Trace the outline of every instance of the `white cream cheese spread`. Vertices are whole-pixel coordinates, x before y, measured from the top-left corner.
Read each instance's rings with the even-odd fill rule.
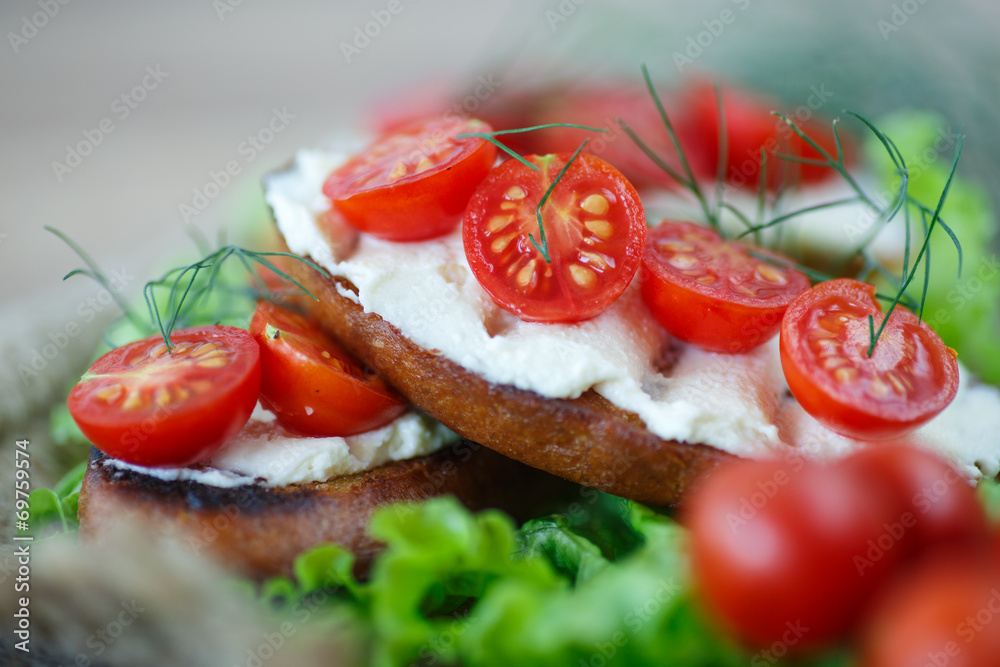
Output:
[[[495,305],[473,277],[464,254],[460,228],[442,238],[416,243],[390,243],[348,230],[331,233],[317,221],[330,205],[320,191],[325,178],[346,158],[342,153],[302,150],[291,169],[268,177],[266,198],[291,252],[310,257],[333,274],[346,278],[358,288],[358,294],[343,292],[370,312],[377,313],[417,344],[432,349],[495,384],[507,384],[553,398],[575,398],[591,388],[621,408],[637,414],[651,431],[664,439],[707,444],[744,457],[779,456],[794,449],[819,458],[836,456],[864,445],[830,432],[805,413],[789,395],[780,366],[776,339],[746,354],[724,355],[673,342],[648,312],[634,283],[610,309],[590,321],[567,325],[524,322]],[[1000,391],[991,386],[972,386],[966,371],[956,399],[943,413],[908,438],[915,443],[944,454],[971,477],[996,475],[1000,466]],[[672,356],[672,364],[661,363],[665,354]]]
[[[341,437],[303,437],[289,432],[277,423],[273,414],[258,406],[241,432],[202,465],[184,468],[151,468],[129,464],[111,458],[105,459],[105,465],[146,474],[165,481],[192,481],[216,487],[233,487],[256,483],[273,487],[322,481],[369,470],[389,462],[409,459],[430,454],[458,441],[458,436],[437,422],[421,414],[408,412],[381,428],[353,436]]]

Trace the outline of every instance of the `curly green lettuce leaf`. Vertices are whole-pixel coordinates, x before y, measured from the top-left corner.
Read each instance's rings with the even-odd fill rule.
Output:
[[[950,240],[945,233],[934,233],[930,244],[932,261],[924,318],[949,346],[957,350],[963,363],[988,382],[1000,385],[1000,357],[995,350],[995,342],[1000,335],[1000,259],[995,249],[998,224],[987,190],[960,175],[955,176],[941,215],[961,241],[964,255],[962,276],[958,277],[958,257]],[[909,194],[921,202],[936,202],[948,177],[957,133],[943,118],[932,112],[903,111],[880,119],[879,125],[886,135],[893,137],[906,162],[909,174]],[[885,186],[891,190],[898,185],[898,173],[878,139],[870,139],[866,146],[867,157]],[[918,210],[910,206],[914,244],[922,237]],[[918,300],[923,287],[922,266],[909,292]]]
[[[264,593],[289,603],[317,591],[336,591],[333,608],[346,606],[360,625],[358,632],[371,638],[373,664],[383,666],[408,665],[651,665],[670,664],[728,666],[769,663],[767,654],[752,655],[712,624],[700,606],[687,567],[685,531],[671,519],[646,507],[594,492],[562,514],[530,520],[518,530],[507,516],[495,511],[473,514],[451,498],[436,498],[414,505],[399,505],[379,510],[371,521],[371,533],[387,545],[386,551],[377,558],[368,582],[358,582],[352,575],[353,559],[340,547],[324,546],[303,554],[295,564],[295,579],[276,578],[264,584]],[[832,652],[797,664],[829,667],[847,664],[846,655]]]

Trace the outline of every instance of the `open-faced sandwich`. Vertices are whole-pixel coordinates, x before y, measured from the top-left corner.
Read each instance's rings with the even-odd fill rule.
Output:
[[[716,117],[694,102],[694,141],[713,144],[679,166],[676,152],[660,157],[626,124],[621,125],[668,171],[696,193],[702,208],[699,222],[651,219],[649,211],[664,207],[674,219],[692,207],[679,193],[653,185],[640,197],[620,171],[588,152],[509,158],[487,171],[482,154],[511,134],[488,134],[478,121],[439,118],[393,131],[351,157],[334,151],[300,151],[292,167],[266,179],[267,199],[288,249],[321,265],[329,276],[300,263],[289,270],[320,298],[305,305],[332,335],[424,411],[465,437],[553,474],[622,496],[661,505],[679,502],[687,486],[726,457],[771,458],[794,453],[819,460],[840,457],[873,441],[904,439],[944,455],[971,478],[998,474],[1000,395],[960,370],[954,354],[922,320],[904,308],[899,281],[877,287],[853,278],[875,279],[881,262],[901,267],[908,284],[925,254],[903,250],[910,238],[900,223],[875,248],[856,250],[849,223],[867,220],[864,236],[893,216],[894,199],[879,208],[844,168],[847,140],[786,125],[786,149],[807,165],[781,177],[761,175],[760,138],[744,138],[733,101],[729,148],[735,155],[720,165],[746,182],[743,156],[757,154],[751,185],[759,179],[762,214],[789,178],[803,182],[806,201],[785,198],[769,219],[753,223],[732,203],[749,199],[730,184],[712,200],[698,187],[698,178],[719,168],[703,156],[718,147]],[[760,238],[787,223],[799,248],[847,278],[819,280],[812,289],[800,256],[793,258],[736,240],[733,221]]]
[[[526,518],[573,481],[583,487],[568,514],[597,515],[599,490],[641,503],[683,507],[705,487],[690,515],[697,569],[712,573],[704,592],[731,630],[755,647],[773,643],[787,653],[786,613],[803,614],[816,628],[800,645],[819,645],[847,634],[874,577],[857,584],[869,566],[881,573],[892,559],[866,550],[902,515],[921,512],[920,494],[946,478],[951,513],[895,553],[983,534],[985,521],[967,483],[1000,472],[1000,391],[974,378],[929,324],[949,326],[928,260],[956,264],[961,223],[943,213],[952,177],[927,201],[907,190],[909,173],[897,144],[862,117],[852,117],[885,153],[861,159],[861,138],[813,121],[769,116],[766,103],[744,93],[697,83],[663,103],[655,92],[609,88],[584,105],[571,96],[533,101],[513,129],[500,115],[481,122],[447,113],[394,125],[361,150],[305,150],[265,180],[265,193],[283,248],[266,254],[226,248],[148,288],[171,287],[160,335],[124,346],[97,360],[70,396],[70,411],[95,448],[80,495],[81,531],[95,539],[121,517],[136,518],[257,578],[292,572],[296,554],[327,541],[347,547],[364,573],[381,545],[365,528],[378,506],[451,494],[470,508],[497,507]],[[665,580],[648,601],[622,593],[661,567],[678,540],[637,504],[586,539],[570,519],[534,522],[509,566],[510,527],[462,518],[447,504],[427,504],[410,530],[383,519],[376,534],[406,543],[360,599],[383,637],[385,663],[498,651],[483,663],[502,663],[507,630],[538,646],[522,615],[531,586],[551,594],[537,613],[570,607],[563,581],[530,559],[535,548],[597,601],[601,590],[621,593],[605,616],[630,630],[621,643],[597,641],[590,664],[646,650],[650,625],[674,594]],[[208,288],[196,282],[232,254],[259,263],[303,290],[295,298],[262,299],[246,329],[218,326],[172,330]],[[799,525],[818,507],[835,507],[853,531],[848,541]],[[600,569],[644,540],[669,554],[646,554],[601,580]],[[490,593],[464,639],[463,608]],[[843,556],[860,574],[822,571],[832,555]],[[386,581],[410,586],[397,616]],[[765,461],[752,477],[727,464],[739,459]],[[453,644],[425,650],[420,638],[450,634]],[[323,575],[341,585],[347,577],[332,564]],[[780,541],[781,555],[749,562]],[[736,538],[754,516],[771,517]],[[795,497],[793,505],[770,501],[782,493]]]

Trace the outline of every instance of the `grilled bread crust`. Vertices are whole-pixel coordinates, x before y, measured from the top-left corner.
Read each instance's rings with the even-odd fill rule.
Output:
[[[258,580],[280,574],[291,575],[294,558],[308,548],[333,541],[356,554],[355,572],[363,577],[382,545],[366,533],[367,521],[376,509],[387,504],[452,494],[473,511],[495,507],[524,519],[553,501],[571,493],[571,485],[470,442],[461,441],[454,446],[424,457],[390,463],[373,470],[320,482],[273,487],[255,484],[229,488],[215,487],[191,481],[169,481],[103,464],[106,455],[93,448],[79,499],[80,538],[97,541],[121,521],[149,529],[157,536],[178,542],[218,560],[230,570]]]
[[[622,410],[591,390],[575,400],[555,399],[506,385],[494,384],[436,352],[417,345],[375,313],[368,312],[343,292],[358,290],[344,278],[326,276],[300,262],[291,262],[287,270],[319,299],[302,298],[297,300],[343,347],[372,368],[419,409],[467,439],[482,444],[506,456],[571,481],[634,500],[662,506],[681,504],[686,491],[703,475],[732,456],[707,445],[664,440],[650,432],[636,415]]]

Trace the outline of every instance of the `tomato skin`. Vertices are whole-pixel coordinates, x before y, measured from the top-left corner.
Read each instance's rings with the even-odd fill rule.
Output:
[[[785,310],[795,297],[810,286],[808,279],[803,273],[752,257],[748,251],[782,260],[776,253],[731,241],[725,241],[713,230],[692,223],[665,221],[649,231],[643,261],[642,296],[659,323],[678,339],[714,351],[733,353],[745,352],[767,341],[778,332]],[[761,290],[757,297],[737,292],[730,281],[738,279],[741,287],[752,285]],[[784,283],[765,282],[756,266],[762,266],[769,277],[780,276]],[[665,253],[666,246],[682,247],[684,251],[675,255]],[[688,260],[681,266],[675,265],[680,259]],[[710,286],[699,281],[712,279]]]
[[[907,556],[923,555],[936,548],[985,544],[989,538],[989,529],[984,510],[973,488],[963,476],[941,457],[928,451],[897,443],[876,443],[844,459],[842,465],[867,480],[870,485],[880,485],[889,490],[899,503],[893,524],[906,530],[900,541]]]
[[[796,163],[775,156],[780,153],[811,159],[822,159],[820,154],[797,135],[782,121],[770,113],[779,106],[769,99],[732,86],[723,86],[721,90],[726,128],[727,144],[725,179],[728,184],[753,189],[758,187],[761,165],[761,148],[767,153],[767,188],[772,191],[791,183],[809,184],[821,182],[835,175],[835,171],[825,166]],[[696,81],[680,94],[682,113],[677,118],[677,132],[696,174],[703,179],[716,179],[719,153],[719,129],[718,106],[714,85],[706,81]],[[837,155],[836,143],[829,124],[799,119],[789,114],[799,127],[833,157]],[[853,143],[841,132],[847,165],[853,160]]]
[[[922,561],[914,570],[902,573],[875,605],[863,634],[859,665],[863,667],[904,667],[934,665],[953,667],[994,667],[1000,655],[1000,577],[997,573],[997,563],[977,551],[957,551]]]
[[[885,490],[865,484],[851,470],[794,459],[787,461],[737,461],[718,470],[696,490],[689,506],[692,566],[705,602],[734,634],[752,645],[764,646],[783,641],[791,649],[788,632],[794,627],[794,650],[815,647],[837,639],[850,629],[865,601],[901,553],[891,550],[860,572],[856,559],[869,549],[868,541],[879,536],[884,521],[893,514],[896,502]]]
[[[154,336],[116,348],[98,359],[71,392],[68,399],[69,411],[89,441],[111,457],[142,466],[183,466],[205,460],[243,427],[253,411],[260,391],[260,358],[258,346],[246,331],[228,326],[192,327],[170,335],[176,352],[167,356],[161,336]],[[209,352],[203,357],[188,357],[188,352],[197,351],[199,345],[214,345],[225,351],[222,355]],[[157,391],[171,399],[162,406],[155,405]],[[142,400],[141,405],[125,407],[129,395]],[[99,397],[102,390],[116,396],[109,401]],[[125,387],[124,393],[114,394],[114,385]],[[204,367],[190,359],[209,361]],[[227,364],[219,365],[220,358],[227,358]]]
[[[534,171],[515,159],[507,160],[492,171],[470,200],[463,222],[463,243],[470,268],[484,290],[502,307],[530,322],[574,322],[589,319],[604,311],[624,291],[639,268],[646,235],[645,217],[637,191],[614,167],[599,158],[581,152],[555,187],[542,210],[551,263],[529,242],[529,235],[541,243],[535,211],[540,200],[572,155],[566,154],[526,157],[541,169]]]
[[[587,85],[583,90],[566,90],[551,94],[540,100],[533,123],[575,123],[606,130],[600,134],[577,128],[560,127],[532,133],[536,151],[540,153],[573,152],[584,139],[591,139],[584,151],[603,159],[617,168],[637,187],[651,186],[677,188],[677,183],[651,159],[625,132],[618,123],[620,119],[667,164],[680,171],[680,163],[652,97],[643,85],[605,84]],[[668,109],[669,116],[674,117],[676,110]]]
[[[261,404],[274,413],[281,424],[296,432],[313,436],[347,436],[365,432],[386,425],[405,411],[406,403],[377,376],[366,375],[362,368],[315,324],[299,314],[266,301],[260,301],[250,325],[250,331],[261,347]]]
[[[323,192],[331,201],[333,206],[353,227],[383,239],[394,241],[414,241],[432,238],[448,233],[459,221],[473,191],[495,164],[496,147],[481,138],[454,139],[455,135],[468,132],[490,132],[490,127],[481,121],[436,119],[412,125],[384,136],[364,149],[330,175],[323,187]],[[405,167],[404,172],[394,177],[393,171],[398,166]]]
[[[870,358],[867,354],[870,338],[867,316],[872,314],[876,331],[883,317],[872,285],[849,279],[836,279],[819,284],[801,295],[790,305],[782,321],[780,343],[782,367],[790,390],[804,410],[830,429],[845,436],[863,440],[878,440],[901,436],[925,423],[939,413],[953,400],[958,388],[958,367],[954,351],[946,347],[934,331],[902,306],[896,307]]]

